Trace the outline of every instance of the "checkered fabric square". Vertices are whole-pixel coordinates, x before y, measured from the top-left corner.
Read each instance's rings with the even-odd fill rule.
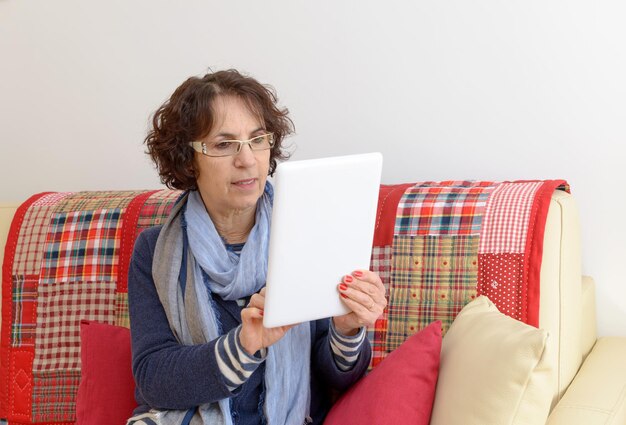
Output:
[[[136,237],[142,231],[147,228],[163,224],[167,218],[175,202],[183,193],[183,191],[175,190],[162,190],[155,193],[148,198],[141,209],[136,228]]]
[[[36,200],[33,204],[33,206],[56,206],[60,201],[69,196],[73,195],[73,192],[53,192],[47,194]]]
[[[481,239],[479,249],[479,253],[524,253],[532,204],[538,190],[544,182],[517,182],[515,183],[503,183],[494,190],[488,201],[481,231]]]
[[[105,209],[96,211],[78,211],[67,213],[55,214],[52,219],[44,253],[44,262],[41,274],[41,283],[45,284],[69,281],[112,281],[117,279],[118,251],[120,245],[121,211],[117,209]]]
[[[392,246],[388,245],[390,246],[373,247],[372,252],[370,266],[370,270],[377,273],[380,277],[387,291],[389,287],[390,275],[391,271],[392,251]]]
[[[80,381],[80,370],[74,369],[75,370],[39,371],[33,372],[32,415],[32,423],[43,422],[50,424],[54,423],[58,425],[62,422],[74,423],[76,419],[75,412],[76,395]]]
[[[115,320],[115,325],[130,328],[130,324],[128,308],[128,294],[124,292],[117,292],[115,299],[115,309],[116,313]]]
[[[54,202],[64,198],[70,195],[69,193],[57,193],[53,194],[45,195],[37,201],[26,211],[23,223],[19,230],[12,270],[12,274],[17,275],[26,275],[39,274],[43,256],[44,246],[48,229],[51,214],[54,209]]]
[[[459,181],[453,182],[447,181],[438,183],[430,182],[417,184],[405,192],[398,206],[394,235],[421,235],[476,234],[480,232],[483,214],[490,194],[499,183],[487,182]]]
[[[372,347],[372,358],[370,364],[370,368],[375,367],[387,355],[386,346],[387,320],[387,307],[381,316],[377,320],[373,326],[368,328],[368,333],[367,335]],[[378,273],[385,288],[386,295],[389,293],[390,276],[392,257],[392,246],[384,246],[382,247],[373,247],[370,266],[371,271]]]
[[[84,191],[74,193],[57,204],[54,212],[90,211],[102,209],[123,209],[138,195],[145,191]]]
[[[102,282],[66,282],[51,284],[40,284],[38,293],[36,338],[35,347],[35,356],[33,364],[33,371],[80,370],[80,320],[87,320],[115,324],[115,298],[116,286],[115,282],[106,281]]]
[[[393,253],[393,264],[389,297],[388,316],[387,351],[391,352],[410,336],[422,329],[435,320],[441,320],[444,334],[460,310],[476,296],[476,289],[478,265],[477,253],[479,235],[435,235],[417,236],[395,235]]]
[[[36,318],[36,309],[38,278],[38,275],[15,275],[11,277],[13,282],[12,291],[12,311],[11,334],[11,347],[29,347],[34,345],[35,338]]]

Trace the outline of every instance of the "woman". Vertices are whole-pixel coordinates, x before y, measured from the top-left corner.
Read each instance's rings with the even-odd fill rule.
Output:
[[[145,141],[162,180],[168,187],[187,191],[177,202],[165,224],[142,232],[136,242],[129,273],[129,302],[133,355],[133,371],[137,385],[136,396],[139,405],[129,423],[182,424],[286,424],[321,423],[330,406],[331,395],[343,391],[363,375],[371,356],[369,344],[365,336],[365,327],[374,323],[386,305],[383,286],[378,276],[366,270],[357,270],[346,275],[338,285],[338,295],[352,312],[346,315],[296,325],[268,329],[263,327],[264,291],[273,187],[265,179],[274,172],[278,161],[288,158],[282,147],[283,138],[294,130],[286,109],[280,110],[272,90],[232,69],[190,78],[182,84],[154,115],[153,126]]]

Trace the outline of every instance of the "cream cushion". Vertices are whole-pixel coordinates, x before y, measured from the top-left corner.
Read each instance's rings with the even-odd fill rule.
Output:
[[[551,403],[553,366],[550,362],[547,331],[532,327],[502,314],[487,297],[481,296],[465,306],[455,319],[443,339],[439,377],[431,421],[431,425],[544,424],[548,416]]]

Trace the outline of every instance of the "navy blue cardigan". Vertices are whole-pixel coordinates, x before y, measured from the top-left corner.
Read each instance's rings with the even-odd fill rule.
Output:
[[[129,270],[128,285],[129,312],[131,325],[133,372],[137,386],[135,394],[138,405],[135,414],[146,412],[151,408],[164,409],[189,409],[199,405],[230,397],[234,424],[261,424],[265,422],[261,411],[265,369],[263,362],[247,381],[233,392],[229,391],[218,367],[215,352],[215,340],[199,345],[187,346],[179,344],[170,329],[165,312],[160,302],[151,274],[153,254],[161,227],[153,227],[142,232],[136,242]],[[370,343],[365,339],[357,362],[351,370],[343,372],[336,366],[329,343],[329,318],[310,322],[312,342],[311,361],[311,416],[314,424],[321,424],[331,405],[331,399],[348,388],[364,374],[371,357]],[[226,301],[215,296],[224,333],[239,325],[241,307],[234,301]]]

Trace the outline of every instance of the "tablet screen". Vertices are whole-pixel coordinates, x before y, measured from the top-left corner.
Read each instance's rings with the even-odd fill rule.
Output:
[[[337,288],[343,276],[357,269],[369,269],[382,169],[382,155],[378,153],[365,154],[287,162],[279,165],[274,178],[274,201],[270,232],[268,273],[264,317],[264,327],[272,327],[302,322],[344,314],[350,312],[341,301]]]

